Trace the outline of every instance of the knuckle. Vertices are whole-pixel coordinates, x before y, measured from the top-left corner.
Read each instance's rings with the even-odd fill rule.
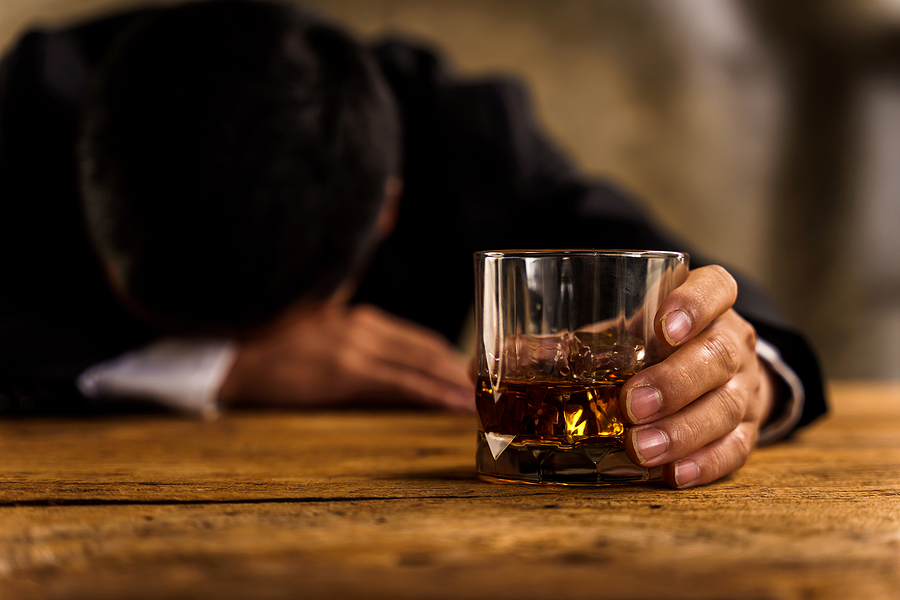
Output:
[[[369,305],[359,305],[352,308],[349,316],[351,321],[355,324],[364,324],[368,322],[371,322],[374,317],[374,309]]]
[[[735,298],[738,290],[737,282],[728,270],[719,265],[710,265],[708,268],[710,272],[715,279],[718,285],[728,290]]]
[[[355,350],[349,348],[338,353],[335,359],[335,363],[337,368],[338,373],[349,374],[355,374],[363,371],[364,358],[363,354]]]
[[[745,413],[743,396],[740,391],[733,386],[725,386],[719,390],[719,404],[723,422],[723,429],[730,431],[735,430],[743,420]]]
[[[755,429],[744,427],[734,430],[734,439],[737,463],[737,468],[742,467],[746,462],[756,444],[757,435],[755,433]]]
[[[702,426],[700,422],[689,421],[684,423],[676,435],[670,435],[676,439],[679,446],[686,448],[694,448],[703,440],[705,427]]]
[[[757,337],[757,333],[755,327],[745,319],[736,313],[737,317],[738,327],[737,331],[739,338],[751,348],[755,348]]]
[[[705,376],[702,369],[698,369],[694,362],[684,362],[670,370],[654,372],[655,377],[649,381],[660,388],[664,403],[668,404],[674,402],[677,408],[678,398],[695,398],[704,387]]]
[[[369,329],[360,323],[354,315],[350,314],[344,322],[331,335],[333,342],[344,352],[363,347],[369,334]],[[311,343],[315,343],[319,340],[310,340]]]
[[[704,362],[708,364],[712,362],[724,373],[729,376],[734,375],[738,370],[740,366],[739,354],[736,346],[730,338],[720,335],[714,335],[703,340],[701,347],[703,355],[707,358]]]
[[[722,454],[720,458],[721,464],[731,466],[730,470],[737,470],[745,465],[755,445],[757,437],[751,428],[744,427],[740,427],[733,431],[730,437],[729,443],[723,446],[721,450]]]

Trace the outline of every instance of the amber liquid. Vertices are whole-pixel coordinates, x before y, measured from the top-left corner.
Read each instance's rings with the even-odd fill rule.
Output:
[[[582,443],[614,443],[620,441],[625,431],[625,422],[620,411],[618,399],[621,388],[632,373],[610,373],[604,380],[583,382],[500,380],[495,391],[488,378],[479,378],[476,388],[476,405],[482,432],[516,436],[514,444],[538,444],[563,448]]]

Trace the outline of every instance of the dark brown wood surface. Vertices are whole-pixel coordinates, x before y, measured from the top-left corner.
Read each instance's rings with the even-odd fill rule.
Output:
[[[483,483],[474,475],[474,419],[468,416],[404,413],[238,414],[210,423],[168,416],[67,420],[19,420],[0,423],[0,599],[39,598],[491,598],[900,599],[900,384],[841,383],[831,386],[832,415],[783,443],[756,451],[743,470],[713,485],[679,492],[656,486],[574,488]]]

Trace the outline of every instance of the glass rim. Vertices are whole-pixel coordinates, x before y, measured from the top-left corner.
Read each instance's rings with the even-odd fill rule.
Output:
[[[474,257],[479,259],[488,258],[498,259],[513,258],[557,258],[570,256],[575,257],[605,257],[616,258],[620,257],[635,258],[688,259],[689,255],[687,252],[655,250],[620,249],[510,249],[508,250],[488,250],[475,252]]]

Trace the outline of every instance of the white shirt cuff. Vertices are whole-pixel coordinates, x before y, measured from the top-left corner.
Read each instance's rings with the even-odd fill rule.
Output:
[[[758,338],[756,348],[757,355],[783,380],[790,392],[790,397],[784,400],[780,405],[780,414],[775,414],[761,430],[758,442],[759,445],[769,444],[785,437],[791,432],[799,421],[802,414],[805,399],[804,390],[801,380],[782,358],[777,348],[764,340]]]
[[[165,338],[105,362],[89,367],[75,380],[79,391],[87,397],[100,399],[139,398],[150,400],[170,408],[212,420],[219,416],[217,395],[237,355],[237,345],[231,340],[214,338],[198,339],[185,339]]]

